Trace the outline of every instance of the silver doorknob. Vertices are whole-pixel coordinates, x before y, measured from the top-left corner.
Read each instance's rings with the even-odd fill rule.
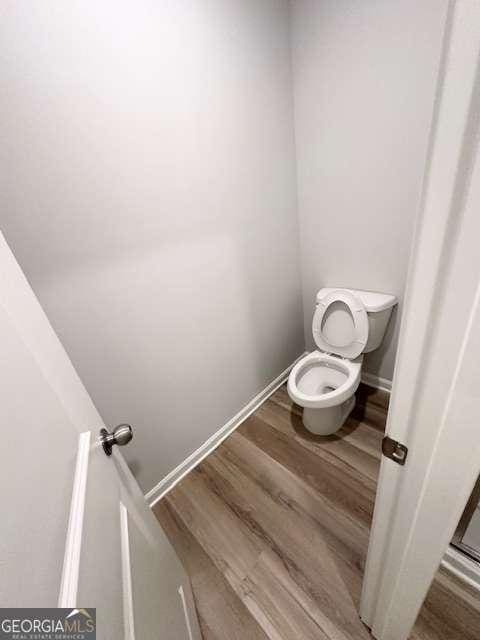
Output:
[[[129,443],[133,437],[133,431],[131,426],[127,424],[119,424],[110,434],[104,427],[100,431],[100,440],[104,451],[107,456],[110,456],[112,452],[112,448],[114,445],[123,446]]]

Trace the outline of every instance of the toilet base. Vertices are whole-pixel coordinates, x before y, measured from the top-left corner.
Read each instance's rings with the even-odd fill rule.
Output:
[[[333,434],[341,428],[355,405],[355,396],[353,395],[339,405],[319,409],[311,408],[304,408],[303,415],[303,424],[312,433],[325,436]]]

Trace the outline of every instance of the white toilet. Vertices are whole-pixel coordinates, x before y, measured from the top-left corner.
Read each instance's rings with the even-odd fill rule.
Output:
[[[394,295],[360,290],[324,288],[318,292],[316,299],[317,304],[312,323],[313,336],[319,350],[306,355],[293,367],[288,380],[288,393],[293,401],[304,408],[303,423],[308,430],[318,435],[329,435],[339,430],[352,410],[355,403],[354,394],[360,383],[363,354],[375,350],[381,344],[393,308],[397,301]]]

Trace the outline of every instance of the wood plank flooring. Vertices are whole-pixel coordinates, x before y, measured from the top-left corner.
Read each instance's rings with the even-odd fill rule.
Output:
[[[303,427],[300,408],[292,404],[284,385],[160,502],[153,509],[191,577],[204,640],[360,640],[372,637],[358,617],[358,608],[379,467],[381,445],[388,406],[388,395],[363,385],[358,390],[356,408],[340,432],[330,437],[313,436]],[[477,593],[443,571],[439,571],[423,607],[411,636],[412,640],[472,640],[480,638],[480,605]]]

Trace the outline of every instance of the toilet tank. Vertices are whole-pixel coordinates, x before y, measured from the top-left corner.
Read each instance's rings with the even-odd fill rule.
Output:
[[[393,308],[397,303],[397,299],[394,295],[377,292],[336,287],[321,288],[317,293],[316,300],[317,304],[322,299],[334,291],[344,290],[354,295],[363,303],[365,308],[369,322],[369,333],[367,343],[363,353],[371,352],[379,347],[384,337],[385,333]]]

